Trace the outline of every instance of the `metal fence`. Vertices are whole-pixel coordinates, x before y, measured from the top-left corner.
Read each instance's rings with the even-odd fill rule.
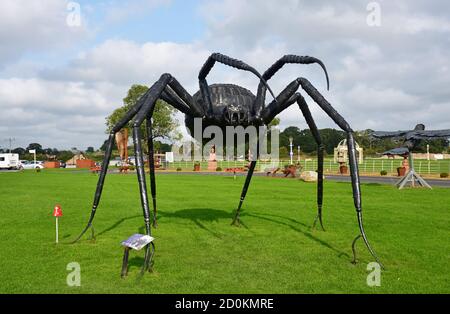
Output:
[[[380,173],[380,171],[385,170],[389,174],[396,174],[398,167],[401,167],[402,159],[365,158],[362,164],[359,165],[359,169],[361,173]],[[450,160],[425,160],[419,159],[414,161],[415,170],[420,174],[431,174],[450,173]],[[194,167],[194,161],[178,161],[171,163],[166,163],[164,168],[171,170],[175,170],[179,168],[184,171],[191,171]],[[281,160],[276,162],[264,161],[259,161],[258,164],[257,170],[262,171],[269,168],[284,168],[285,165],[289,164],[289,160]],[[248,161],[218,161],[217,166],[224,170],[227,168],[231,168],[244,167],[248,165]],[[303,171],[317,171],[317,159],[307,159],[301,159],[300,162]],[[325,173],[339,173],[339,164],[334,163],[333,159],[325,159],[324,164],[324,169]],[[206,170],[208,167],[208,161],[200,161],[201,170]]]

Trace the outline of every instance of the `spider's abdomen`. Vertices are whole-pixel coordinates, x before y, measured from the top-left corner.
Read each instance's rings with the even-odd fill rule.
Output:
[[[202,123],[204,128],[210,125],[216,125],[220,127],[233,126],[240,125],[244,127],[248,126],[253,106],[256,98],[252,92],[240,86],[229,84],[214,84],[209,86],[213,112],[213,119],[204,119]],[[203,108],[204,112],[208,112],[208,105],[204,103],[202,95],[200,91],[199,91],[193,95],[193,100]],[[186,114],[185,123],[189,130],[192,132],[193,124],[193,117]]]
[[[214,113],[219,112],[221,113],[226,106],[238,106],[244,109],[251,110],[256,97],[252,93],[252,92],[244,88],[237,85],[229,84],[214,84],[209,86],[211,98],[213,106]],[[203,100],[199,90],[197,93],[193,95],[194,101],[200,104],[204,107]]]

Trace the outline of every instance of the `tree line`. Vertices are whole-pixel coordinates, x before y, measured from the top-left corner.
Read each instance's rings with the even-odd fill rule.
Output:
[[[300,129],[294,126],[291,126],[284,129],[280,134],[280,156],[287,156],[289,153],[289,138],[293,137],[294,154],[300,144],[301,152],[313,155],[317,153],[317,145],[309,129]],[[373,139],[370,135],[374,130],[368,129],[361,131],[355,131],[355,140],[364,150],[364,156],[378,156],[382,153],[393,148],[400,147],[403,143],[394,141],[390,139]],[[319,130],[323,144],[324,144],[326,153],[332,155],[334,152],[334,148],[338,145],[340,141],[346,138],[346,133],[343,131],[329,128]],[[422,140],[420,144],[413,152],[422,153],[426,153],[427,149],[427,145],[430,145],[430,153],[449,153],[449,141],[440,139],[438,140]]]
[[[77,153],[81,152],[75,146],[70,150],[59,150],[56,148],[43,148],[42,144],[36,143],[31,143],[26,147],[17,147],[11,150],[4,148],[0,148],[0,153],[7,153],[11,152],[19,155],[22,160],[34,160],[34,154],[28,152],[31,150],[36,150],[36,158],[39,160],[46,160],[50,159],[66,161],[70,159]],[[84,152],[89,154],[93,154],[96,150],[92,147],[88,147]]]

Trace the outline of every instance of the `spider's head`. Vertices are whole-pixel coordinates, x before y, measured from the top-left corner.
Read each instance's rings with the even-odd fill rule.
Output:
[[[234,126],[245,124],[248,122],[248,114],[244,109],[242,106],[238,105],[230,104],[225,107],[223,111],[224,118],[227,123]]]

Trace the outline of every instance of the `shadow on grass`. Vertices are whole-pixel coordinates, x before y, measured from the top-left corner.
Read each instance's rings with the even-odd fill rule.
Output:
[[[383,186],[391,186],[397,181],[393,180],[391,181],[387,181],[383,183],[369,182],[364,183],[360,183],[361,186],[374,186],[378,187]],[[347,185],[351,184],[351,183],[350,179],[349,181],[334,181],[334,183],[343,185]]]
[[[216,238],[222,238],[223,235],[207,227],[205,224],[222,220],[228,220],[232,229],[231,222],[234,213],[229,211],[209,208],[191,208],[187,209],[184,209],[173,212],[158,211],[158,221],[164,220],[166,218],[171,218],[187,220],[192,222],[201,229],[209,233]],[[293,230],[304,235],[304,236],[321,245],[337,253],[339,257],[344,256],[351,258],[348,254],[335,248],[326,242],[313,235],[310,231],[312,227],[292,218],[279,215],[269,214],[262,214],[248,213],[244,211],[240,214],[242,218],[249,217],[267,221],[288,227]],[[134,215],[119,220],[114,224],[98,233],[97,236],[99,236],[115,229],[126,220],[142,217],[142,215]],[[143,225],[139,227],[139,233],[145,233],[145,229]],[[142,261],[139,261],[140,257],[136,257],[136,265],[142,265]],[[241,224],[244,228],[249,229],[241,220]],[[133,265],[131,261],[130,259],[130,265]]]
[[[230,219],[230,223],[231,225],[232,213],[227,211],[208,208],[196,208],[194,209],[185,209],[181,210],[171,213],[160,211],[159,210],[157,214],[158,222],[162,219],[167,218],[174,218],[190,220],[191,221],[200,228],[210,233],[214,236],[219,238],[223,237],[220,234],[206,227],[203,222],[207,222],[207,223],[220,221],[218,219]],[[111,231],[115,229],[123,223],[128,220],[143,217],[143,215],[135,215],[120,219],[109,227],[96,234],[96,236],[100,236]],[[145,233],[145,226],[140,226],[137,232]],[[247,228],[243,223],[242,225]]]
[[[109,227],[96,234],[96,236],[100,236],[110,231],[115,229],[116,228],[121,224],[127,220],[134,219],[140,217],[142,217],[142,215],[133,215],[135,216],[131,216],[124,218],[123,218],[119,220],[115,223]]]
[[[288,227],[297,232],[301,233],[308,238],[321,245],[337,253],[338,257],[345,256],[349,258],[351,257],[348,254],[335,248],[326,242],[316,237],[310,232],[301,229],[297,226],[294,225],[296,224],[306,228],[310,231],[311,227],[305,224],[294,219],[278,215],[268,214],[245,214],[245,216],[255,217],[256,218],[269,221],[275,223]],[[288,221],[294,224],[290,224],[286,222],[274,219],[269,217],[284,219]]]
[[[372,183],[361,183],[362,186],[384,186],[389,184]]]
[[[214,236],[218,238],[222,238],[222,235],[206,227],[204,223],[218,222],[220,218],[221,219],[229,219],[230,226],[233,216],[233,212],[209,208],[192,208],[190,209],[184,209],[169,213],[167,212],[159,212],[161,218],[171,218],[186,219],[191,221],[200,228],[208,232]],[[241,225],[248,229],[244,224]]]

